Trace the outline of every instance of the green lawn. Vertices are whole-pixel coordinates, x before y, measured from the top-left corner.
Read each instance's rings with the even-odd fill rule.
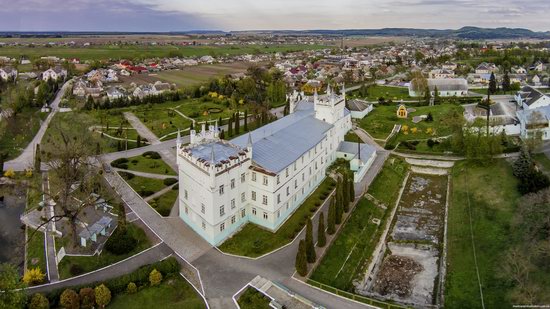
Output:
[[[0,150],[7,153],[7,160],[15,158],[22,153],[22,152],[39,130],[41,121],[45,119],[48,114],[42,113],[38,110],[34,109],[25,109],[14,117],[0,121]]]
[[[270,304],[270,299],[260,292],[254,288],[248,287],[240,296],[237,301],[241,309],[267,309],[272,308],[268,305]]]
[[[156,74],[156,77],[170,83],[174,83],[179,86],[184,86],[201,84],[206,82],[213,78],[220,77],[227,75],[246,71],[250,64],[246,62],[236,62],[232,63],[206,64],[195,66],[187,67],[177,70],[162,71]]]
[[[344,140],[348,142],[358,143],[362,142],[362,141],[356,133],[352,131],[350,131],[345,135]]]
[[[378,85],[372,85],[368,87],[367,93],[368,93],[367,97],[360,97],[368,101],[377,101],[381,98],[383,98],[387,101],[390,100],[394,101],[403,100],[409,100],[413,99],[409,95],[408,88],[404,87],[397,87]],[[358,96],[358,92],[352,92],[352,96]]]
[[[95,45],[87,47],[75,47],[65,46],[48,47],[38,46],[30,48],[24,46],[8,47],[2,47],[0,51],[1,55],[9,57],[18,57],[24,54],[32,60],[43,56],[56,56],[62,58],[79,58],[82,60],[98,60],[140,58],[160,58],[176,56],[186,57],[210,55],[214,56],[219,55],[234,55],[266,53],[284,52],[323,49],[327,46],[315,45],[284,45],[255,46],[246,45],[238,46],[173,46],[169,45],[161,46],[135,45]]]
[[[281,247],[292,241],[305,225],[307,220],[323,202],[326,197],[331,192],[335,185],[335,181],[327,177],[313,193],[303,202],[280,228],[274,233],[266,230],[252,223],[246,224],[243,229],[227,240],[218,249],[228,253],[253,257],[257,257]]]
[[[499,160],[488,166],[480,166],[459,161],[452,170],[452,194],[448,220],[448,251],[445,308],[481,308],[481,301],[471,240],[468,208],[470,204],[472,215],[474,239],[485,304],[485,308],[507,308],[512,307],[507,296],[511,288],[500,275],[502,268],[502,260],[505,251],[510,248],[518,241],[517,234],[510,228],[517,201],[520,196],[516,189],[517,181],[513,175],[510,164],[503,160]]]
[[[178,197],[178,190],[171,190],[166,193],[157,198],[156,198],[152,201],[149,202],[153,208],[155,208],[160,215],[163,216],[169,216],[172,209]]]
[[[550,159],[543,153],[539,153],[541,154],[536,154],[535,153],[534,158],[538,165],[540,165],[542,168],[544,170],[549,173],[550,173]]]
[[[184,308],[187,309],[199,309],[206,308],[204,301],[192,286],[180,275],[175,274],[167,276],[159,286],[153,287],[143,287],[135,294],[129,294],[125,293],[115,296],[106,308],[113,309],[153,308],[174,309]]]
[[[312,274],[311,279],[342,290],[353,292],[352,280],[362,277],[365,268],[378,242],[389,215],[395,205],[399,191],[407,171],[407,167],[404,162],[398,159],[389,159],[367,192],[388,206],[385,211],[365,198],[361,199],[321,262]],[[371,221],[376,218],[382,221],[379,226]]]
[[[44,234],[45,233],[28,228],[27,230],[28,234],[28,242],[26,243],[27,251],[27,269],[39,267],[44,274],[47,272],[44,243]],[[36,263],[32,263],[34,259]]]
[[[138,245],[129,253],[122,255],[115,255],[110,253],[106,250],[103,250],[99,256],[86,257],[78,256],[65,256],[61,261],[58,266],[60,277],[64,279],[84,273],[90,272],[117,262],[136,254],[150,247],[151,244],[143,230],[134,224],[129,223],[127,226],[128,230],[138,241]]]
[[[141,156],[129,157],[128,168],[129,171],[135,171],[155,174],[168,175],[177,175],[170,166],[161,159],[154,159],[140,155]]]
[[[462,113],[463,109],[461,106],[446,104],[441,105],[431,106],[412,107],[417,111],[409,113],[408,119],[399,119],[396,114],[397,108],[395,105],[385,106],[378,106],[366,117],[359,122],[360,127],[364,129],[375,138],[384,139],[390,134],[395,124],[399,124],[403,126],[408,126],[409,130],[408,134],[401,132],[397,135],[396,141],[409,140],[426,139],[431,137],[446,136],[452,133],[446,122],[445,115],[454,110]],[[431,112],[433,118],[433,122],[422,121],[415,124],[412,120],[414,116],[426,115]],[[429,127],[435,132],[432,134],[427,134],[426,131]],[[417,128],[417,133],[412,133],[412,128]]]
[[[166,187],[162,179],[156,179],[143,177],[139,176],[135,176],[130,179],[127,177],[125,173],[120,173],[124,179],[140,196],[144,198],[154,194],[155,193],[162,190]]]

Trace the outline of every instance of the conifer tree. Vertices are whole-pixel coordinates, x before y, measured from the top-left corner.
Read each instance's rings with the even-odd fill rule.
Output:
[[[296,270],[299,275],[303,276],[307,275],[307,269],[308,267],[307,262],[306,249],[306,245],[304,240],[300,240],[299,247],[296,258],[295,265]]]
[[[342,192],[343,206],[343,210],[346,214],[349,210],[349,191],[348,178],[348,174],[346,173],[345,172],[342,176]]]
[[[35,167],[34,165],[35,174],[36,173],[40,172],[41,168],[41,157],[40,148],[40,144],[37,144],[36,147],[35,159],[34,163]]]
[[[228,126],[227,137],[230,138],[233,134],[233,129],[232,118],[234,117],[229,117],[228,120]]]
[[[355,198],[355,197],[354,178],[353,173],[348,173],[349,194],[349,198],[350,202],[354,202]]]
[[[306,226],[306,238],[305,236],[306,250],[307,262],[310,263],[314,263],[316,259],[316,254],[313,240],[312,227],[312,222],[310,218],[308,218]]]
[[[497,83],[496,78],[494,74],[495,73],[491,73],[489,84],[489,94],[495,94],[497,90]]]
[[[342,188],[341,181],[339,180],[336,187],[336,203],[335,208],[336,210],[335,215],[336,213],[335,219],[335,223],[339,225],[342,221],[343,209]]]
[[[335,219],[336,215],[335,204],[335,200],[333,196],[331,199],[331,201],[329,207],[327,221],[327,232],[329,235],[333,235],[335,232]]]
[[[249,111],[245,110],[244,117],[244,132],[248,132],[248,112]]]
[[[325,213],[321,212],[319,218],[318,228],[317,239],[317,246],[320,247],[324,247],[326,243],[325,227],[324,220],[324,214]]]
[[[240,121],[239,112],[236,112],[234,116],[235,118],[235,135],[239,135],[240,129]]]
[[[138,134],[136,142],[137,146],[137,148],[140,148],[141,146],[141,136],[139,135]]]

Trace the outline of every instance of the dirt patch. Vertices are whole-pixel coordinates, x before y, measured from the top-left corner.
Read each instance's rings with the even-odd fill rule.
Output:
[[[380,269],[378,278],[375,280],[374,291],[384,296],[393,293],[400,297],[406,297],[411,295],[412,289],[412,285],[411,287],[412,280],[416,274],[423,270],[422,265],[410,258],[404,256],[390,255],[384,261]]]

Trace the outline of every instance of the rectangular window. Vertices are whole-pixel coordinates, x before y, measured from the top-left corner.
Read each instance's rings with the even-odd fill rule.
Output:
[[[268,218],[268,215],[265,211],[263,214],[264,221],[265,220],[269,219]]]
[[[236,222],[236,218],[237,217],[233,216],[231,218],[231,224],[234,224]]]
[[[298,163],[294,162],[294,166],[292,167],[294,167],[294,171],[298,170],[297,169],[297,164]]]
[[[241,217],[244,218],[246,214],[246,210],[244,209],[242,209],[241,212]]]
[[[252,213],[255,217],[257,213],[256,208],[252,208]]]
[[[186,190],[184,190],[184,199],[188,199],[188,191]]]
[[[256,201],[256,192],[254,191],[251,192],[251,197],[253,201]]]
[[[302,181],[305,181],[305,173],[302,173]]]
[[[224,193],[224,185],[220,185],[219,188],[219,195],[223,195]]]
[[[295,178],[294,185],[295,190],[298,186],[297,180]]]
[[[231,183],[231,189],[234,189],[235,187],[235,179],[231,179],[230,185]]]
[[[232,199],[231,202],[231,209],[234,209],[235,207],[235,199]]]
[[[276,182],[278,185],[280,182],[280,175],[277,175]]]
[[[290,194],[290,190],[288,186],[286,188],[286,195],[289,196]]]
[[[263,185],[268,185],[268,177],[267,176],[263,176]]]
[[[277,213],[277,218],[280,218],[280,210],[278,210]]]
[[[219,211],[220,217],[225,215],[224,205],[222,205],[221,207],[220,205]]]
[[[277,197],[277,203],[280,203],[281,201],[280,194],[278,194]]]
[[[244,183],[246,178],[245,173],[242,173],[241,176],[241,183]]]
[[[206,225],[204,221],[203,220],[202,225],[203,230],[207,229],[206,228]]]
[[[268,204],[268,200],[266,195],[263,195],[263,200],[262,201],[263,205],[267,205]]]
[[[205,205],[201,203],[201,211],[204,215],[205,213]]]
[[[252,174],[252,181],[256,181],[256,174],[254,171]]]
[[[286,168],[285,173],[286,177],[289,177],[289,170],[290,169]]]
[[[225,223],[221,223],[220,226],[220,231],[224,231],[225,227]]]
[[[241,194],[241,202],[245,202],[246,198],[245,196],[246,196],[244,192],[242,193]]]

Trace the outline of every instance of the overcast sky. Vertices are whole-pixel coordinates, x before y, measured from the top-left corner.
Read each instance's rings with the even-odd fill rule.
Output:
[[[207,29],[214,30],[309,29],[333,29],[402,27],[419,28],[455,29],[464,26],[503,27],[518,27],[544,31],[550,31],[550,0],[545,0],[0,0],[0,31],[178,31]]]

